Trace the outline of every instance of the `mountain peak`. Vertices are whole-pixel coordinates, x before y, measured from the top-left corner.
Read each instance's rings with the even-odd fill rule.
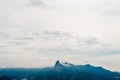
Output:
[[[58,59],[55,64],[55,71],[60,72],[64,67],[60,62]]]
[[[58,59],[55,64],[55,67],[60,66],[62,66],[63,68],[63,66]]]
[[[60,61],[58,59],[55,64],[55,65],[60,64]]]
[[[57,60],[55,64],[55,66],[60,65],[60,66],[69,67],[73,66],[73,64],[66,62],[61,62],[61,64],[59,60]]]
[[[62,65],[66,67],[70,67],[75,65],[72,64],[67,62],[63,62]]]

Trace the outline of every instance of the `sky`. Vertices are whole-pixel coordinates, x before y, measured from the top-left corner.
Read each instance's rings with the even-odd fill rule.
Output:
[[[120,71],[120,35],[120,0],[0,0],[0,68],[13,67],[24,67],[28,68],[35,67],[40,67],[53,66],[56,60],[59,60],[63,62],[66,61],[77,65],[80,64],[91,64],[95,66],[102,66],[107,69],[115,71]]]

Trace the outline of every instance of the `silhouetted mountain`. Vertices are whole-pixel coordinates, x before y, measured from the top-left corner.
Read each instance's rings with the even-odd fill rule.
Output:
[[[57,60],[54,67],[43,68],[37,69],[23,69],[17,68],[9,69],[11,68],[4,69],[0,69],[0,80],[120,80],[120,73],[116,72],[113,72],[105,69],[101,67],[95,67],[89,64],[83,65],[74,65],[70,63],[66,62],[65,63],[61,63],[58,61]]]

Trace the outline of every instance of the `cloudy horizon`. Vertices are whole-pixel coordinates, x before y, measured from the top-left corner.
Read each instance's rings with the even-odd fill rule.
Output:
[[[5,1],[0,1],[0,68],[9,67],[44,67],[54,65],[55,61],[58,60],[63,61],[67,61],[74,64],[89,64],[87,63],[97,66],[101,66],[111,70],[118,71],[120,71],[119,67],[120,65],[119,60],[120,62],[120,42],[119,44],[120,38],[120,11],[119,7],[120,1],[118,0],[62,0],[9,0],[3,0]]]

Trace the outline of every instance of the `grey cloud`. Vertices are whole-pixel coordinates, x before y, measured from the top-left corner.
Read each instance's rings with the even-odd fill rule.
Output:
[[[120,54],[120,50],[114,49],[103,49],[100,51],[98,52],[101,53],[103,55],[111,55],[116,54]]]
[[[88,45],[92,47],[92,46],[97,45],[103,45],[103,43],[100,43],[98,38],[94,37],[87,37],[87,38],[82,40],[82,37],[78,38],[77,36],[76,41],[79,45],[80,44]]]
[[[72,36],[71,33],[62,31],[46,31],[42,32],[40,37],[45,40],[47,39],[51,40],[49,39],[59,40],[65,42],[67,40],[71,39]]]
[[[26,34],[20,35],[19,33],[18,35],[14,33],[15,34],[1,33],[0,32],[0,37],[2,45],[1,43],[0,47],[2,47],[0,48],[7,47],[10,45],[17,45],[15,46],[23,45],[27,45],[28,44],[35,39],[35,36],[34,35]],[[4,42],[4,40],[5,40],[5,41]],[[8,45],[5,45],[6,44]]]
[[[0,37],[3,38],[8,38],[6,39],[10,38],[10,35],[5,33],[0,33]]]
[[[26,51],[31,51],[35,49],[32,47],[23,47],[22,49]]]
[[[13,11],[9,10],[5,10],[7,11],[0,11],[0,15],[6,17],[11,17],[13,15]]]
[[[18,41],[12,41],[7,43],[11,44],[20,45],[24,45],[28,44],[28,42]]]
[[[0,45],[0,49],[1,48],[5,47],[5,45]]]
[[[43,1],[41,0],[30,0],[28,5],[36,7],[40,7],[45,5]]]
[[[11,52],[2,50],[2,52],[0,49],[0,54],[8,53],[12,53]]]
[[[28,52],[29,51],[31,51],[35,53],[42,54],[46,53],[49,54],[54,54],[58,55],[56,54],[70,55],[72,54],[77,55],[86,55],[95,56],[93,57],[98,56],[105,56],[109,55],[120,54],[120,50],[112,49],[111,48],[105,49],[95,49],[91,51],[92,50],[88,51],[82,51],[77,49],[66,47],[62,46],[64,47],[60,47],[56,46],[58,47],[43,48],[36,48],[32,47],[34,48],[30,47],[32,48],[26,48],[25,46],[24,50]],[[87,48],[84,50],[89,50]]]
[[[21,41],[19,40],[26,40],[24,41],[28,40],[26,41],[30,40],[34,40],[36,38],[31,36],[26,37],[28,36],[24,37],[15,37],[10,39],[16,40],[19,41],[17,40]]]
[[[23,38],[18,38],[12,39],[6,43],[10,44],[21,45],[25,45],[30,44],[28,43],[34,39],[35,38],[30,37],[27,37]]]
[[[57,54],[61,53],[62,55],[62,53],[71,54],[76,54],[80,53],[80,51],[68,48],[52,48],[49,50],[55,53],[59,53]]]
[[[44,31],[43,34],[51,36],[60,37],[70,36],[71,34],[68,32],[56,31],[48,32],[50,31]]]
[[[73,53],[80,54],[89,54],[87,53],[98,55],[109,55],[119,53],[119,50],[111,49],[107,48],[109,49],[104,48],[102,49],[95,48],[94,50],[93,46],[96,45],[106,47],[107,46],[104,46],[100,41],[99,43],[99,39],[95,37],[88,37],[84,39],[84,38],[75,34],[76,35],[71,35],[73,34],[69,32],[59,31],[42,31],[44,32],[34,33],[35,32],[19,35],[20,34],[16,35],[12,34],[11,35],[5,34],[7,35],[3,34],[0,35],[4,36],[8,35],[7,36],[6,38],[10,39],[5,42],[6,43],[7,43],[9,48],[9,43],[10,45],[19,46],[24,45],[23,51],[31,51],[33,53],[50,53],[48,52],[53,53],[62,53],[75,54]],[[82,50],[81,52],[81,48],[84,48],[82,49],[87,50],[87,48],[89,48],[93,50],[89,52],[85,51]],[[37,41],[39,45],[40,44],[42,44],[39,49],[39,46],[38,45],[37,47],[36,44]],[[34,39],[35,39],[35,43],[34,45],[34,41],[33,43]],[[48,45],[49,45],[49,47],[45,47]]]
[[[85,42],[89,44],[90,45],[98,44],[98,39],[94,37],[90,38],[88,38]]]
[[[0,33],[0,37],[3,38],[9,39],[12,40],[18,40],[16,41],[20,40],[18,41],[23,40],[34,40],[35,39],[35,35],[25,34],[20,36],[18,35],[17,37],[16,33],[12,34],[4,33]]]
[[[38,51],[40,53],[49,53],[62,54],[68,54],[66,55],[75,54],[79,54],[80,52],[80,51],[68,48],[62,48],[56,47],[58,48],[39,48]]]
[[[49,32],[50,31],[45,31],[42,33],[43,37],[43,38],[48,39],[49,37],[49,41],[51,37],[52,38],[56,39],[56,38],[60,40],[59,42],[62,41],[66,43],[69,43],[70,45],[69,41],[72,42],[70,41],[74,41],[74,44],[77,44],[81,46],[83,45],[83,46],[87,45],[85,46],[91,46],[91,47],[95,45],[100,45],[105,46],[105,44],[101,42],[98,41],[100,40],[96,37],[89,37],[83,38],[83,37],[79,35],[79,37],[77,34],[73,34],[68,32],[57,31],[53,31]]]

